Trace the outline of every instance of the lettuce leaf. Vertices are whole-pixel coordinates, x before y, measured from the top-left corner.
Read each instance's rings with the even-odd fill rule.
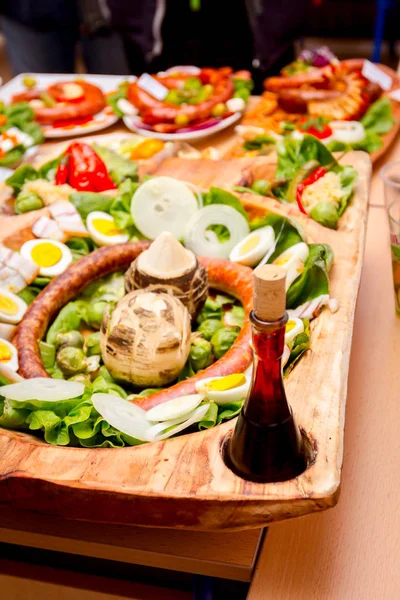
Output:
[[[209,191],[203,196],[204,200],[204,205],[217,204],[224,204],[229,206],[233,208],[243,215],[248,222],[249,218],[248,215],[241,202],[235,195],[221,188],[217,187],[211,187]]]
[[[129,159],[122,156],[109,148],[93,143],[92,146],[95,151],[105,164],[111,178],[116,185],[120,185],[124,180],[129,179],[136,181],[138,180],[137,169],[137,163]]]
[[[287,292],[287,308],[294,308],[323,294],[329,294],[329,280],[328,273],[333,261],[333,252],[329,245],[323,244],[309,244],[309,255],[304,264],[304,268],[301,274],[292,284]]]
[[[368,133],[372,133],[380,135],[387,133],[391,130],[395,122],[392,112],[392,106],[388,97],[382,97],[370,106],[361,120],[361,122]]]
[[[305,328],[303,333],[299,334],[294,338],[289,357],[288,361],[285,366],[284,371],[284,377],[288,376],[293,369],[296,364],[304,353],[310,348],[310,325],[308,319],[303,319],[304,326]]]
[[[314,136],[306,134],[301,140],[289,138],[279,141],[276,145],[278,157],[278,163],[275,175],[275,179],[283,179],[288,180],[292,179],[303,165],[311,160],[316,160],[321,166],[336,165],[337,161],[327,147]]]
[[[287,249],[297,243],[305,241],[306,236],[299,224],[289,218],[270,213],[265,216],[266,217],[256,219],[250,222],[250,227],[252,231],[268,225],[274,228],[275,238],[278,239],[275,249],[268,262],[272,262]]]

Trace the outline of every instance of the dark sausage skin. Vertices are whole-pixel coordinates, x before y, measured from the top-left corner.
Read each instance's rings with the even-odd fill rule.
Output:
[[[93,116],[105,108],[106,104],[105,98],[103,92],[96,86],[82,80],[76,80],[55,83],[47,88],[46,92],[52,99],[56,100],[62,96],[62,86],[67,83],[73,83],[79,85],[83,90],[83,100],[67,102],[59,102],[53,107],[46,107],[34,108],[35,118],[39,123],[46,124],[51,124],[57,121],[71,120]],[[40,98],[42,90],[36,89],[32,89],[20,94],[13,95],[12,103],[31,100]]]
[[[41,361],[38,345],[38,341],[44,337],[49,326],[64,305],[77,297],[91,281],[120,270],[127,270],[133,260],[151,244],[147,241],[143,241],[100,248],[71,266],[68,270],[50,283],[30,306],[17,331],[15,342],[18,352],[21,375],[26,378],[39,377],[49,377]],[[253,278],[251,269],[225,260],[202,258],[198,260],[207,270],[210,286],[236,297],[244,306],[246,318],[240,334],[228,352],[214,364],[186,381],[137,401],[145,410],[178,396],[195,393],[194,383],[201,379],[242,372],[248,368],[252,361],[251,338],[251,329],[248,317],[252,305]]]

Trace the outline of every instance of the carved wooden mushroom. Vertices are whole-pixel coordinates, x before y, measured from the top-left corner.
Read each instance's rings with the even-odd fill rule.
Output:
[[[177,298],[169,294],[151,292],[147,290],[137,290],[127,294],[115,307],[111,315],[109,310],[104,316],[100,334],[100,342],[102,357],[107,368],[116,380],[129,382],[139,387],[162,387],[175,380],[187,361],[190,349],[191,327],[188,310]]]
[[[191,251],[184,248],[170,232],[162,232],[147,250],[140,254],[136,260],[132,263],[125,276],[125,284],[127,291],[146,288],[150,291],[170,293],[179,299],[187,308],[193,320],[206,300],[208,292],[208,279],[206,269],[199,264],[196,257]]]

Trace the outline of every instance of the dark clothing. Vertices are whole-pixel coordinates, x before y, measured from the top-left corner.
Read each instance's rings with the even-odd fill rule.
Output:
[[[293,59],[293,43],[301,34],[302,25],[310,0],[201,0],[200,11],[192,11],[188,0],[108,0],[113,25],[121,32],[125,40],[128,54],[133,49],[130,65],[133,72],[141,72],[144,66],[137,63],[145,60],[144,67],[151,71],[179,64],[190,64],[214,66],[231,65],[235,68],[246,68],[252,70],[256,80],[275,72]]]
[[[1,14],[28,27],[37,31],[51,31],[56,30],[60,31],[71,30],[75,31],[78,21],[78,12],[77,3],[73,0],[1,0],[0,5],[0,10]]]

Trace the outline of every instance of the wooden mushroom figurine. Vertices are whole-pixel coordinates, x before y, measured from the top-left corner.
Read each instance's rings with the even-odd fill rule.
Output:
[[[100,342],[102,358],[108,370],[116,380],[129,382],[139,387],[162,387],[175,380],[186,363],[190,352],[191,324],[188,310],[179,299],[170,294],[152,292],[147,289],[133,291],[129,293],[117,303],[112,313],[108,311],[104,316],[100,333]]]
[[[208,279],[206,269],[199,264],[195,255],[189,250],[185,249],[170,232],[162,232],[147,250],[141,253],[131,265],[125,276],[125,284],[127,291],[146,288],[150,291],[171,293],[187,307],[192,319],[197,315],[206,300],[208,292]]]

